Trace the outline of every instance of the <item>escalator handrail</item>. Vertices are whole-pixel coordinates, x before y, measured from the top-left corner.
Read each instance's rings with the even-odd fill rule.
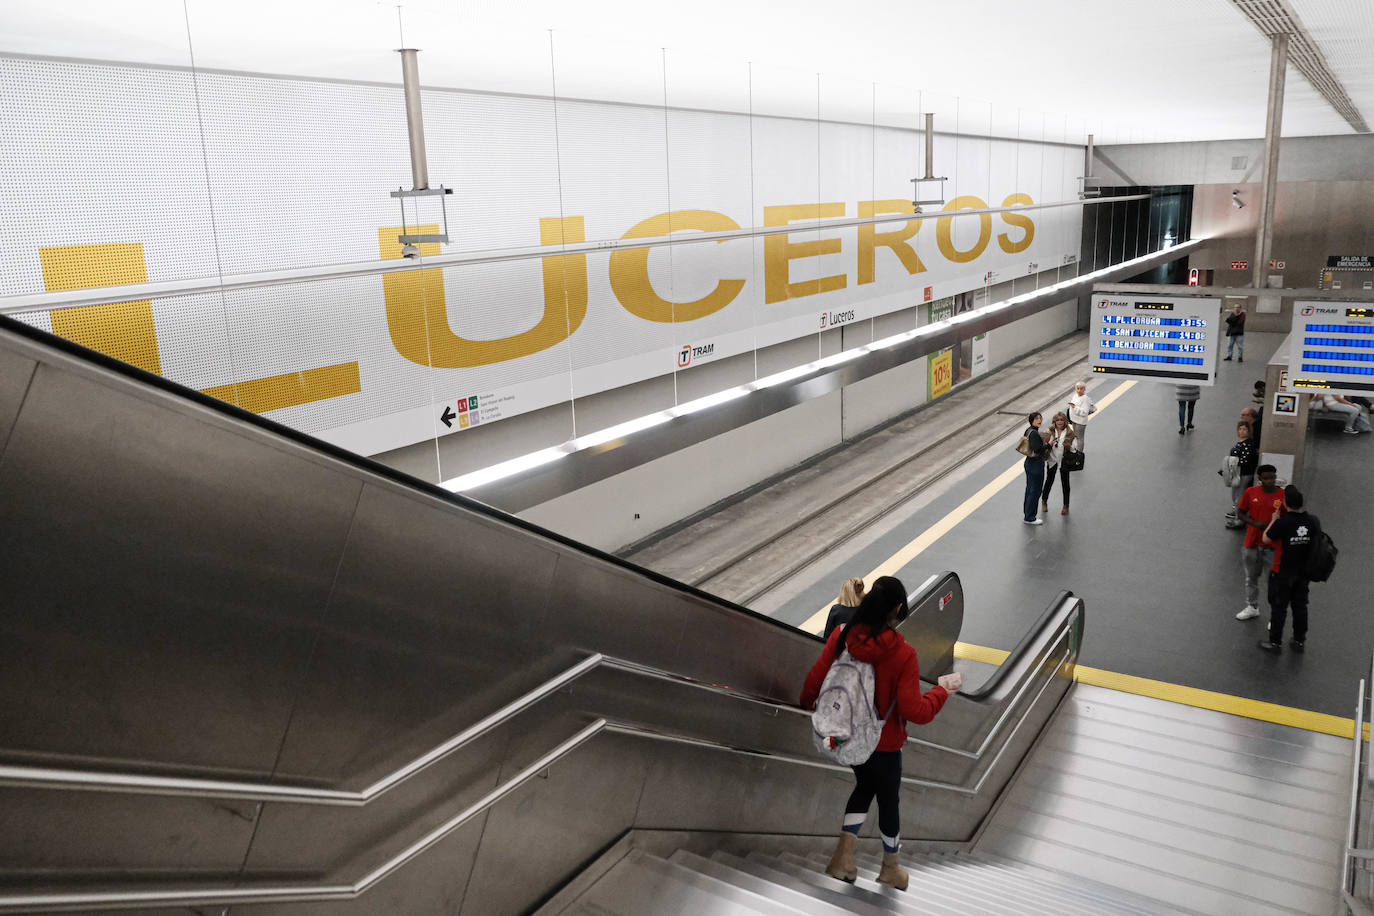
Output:
[[[1039,641],[1042,634],[1054,616],[1059,613],[1064,601],[1074,596],[1071,590],[1061,590],[1050,603],[1033,625],[1029,628],[996,671],[974,692],[967,694],[968,698],[977,700],[992,695],[1001,689],[1003,681],[1012,676],[1020,659],[1029,655],[1031,650]]]
[[[288,884],[221,888],[189,888],[158,890],[125,890],[0,894],[0,912],[87,909],[119,909],[313,902],[355,899],[530,780],[604,731],[719,750],[785,763],[849,773],[849,766],[661,731],[636,724],[598,718],[535,760],[511,778],[354,881],[345,883]],[[977,796],[1011,743],[1008,739],[972,787],[905,776],[900,779],[904,785]],[[1071,647],[1066,650],[1053,674],[1045,679],[1037,696],[1037,701],[1074,654]],[[1013,730],[1013,735],[1027,719],[1021,716]]]
[[[223,780],[138,773],[23,765],[0,765],[0,785],[55,790],[77,790],[146,795],[218,798],[298,804],[352,807],[362,807],[481,736],[509,721],[552,693],[600,667],[665,680],[798,715],[811,714],[798,705],[646,665],[596,653],[585,658],[361,790],[352,791],[297,784]],[[1013,701],[1005,705],[996,722],[975,752],[908,736],[908,741],[934,750],[976,760],[981,758],[992,740],[1008,720],[1019,699],[1033,679],[1027,677]]]

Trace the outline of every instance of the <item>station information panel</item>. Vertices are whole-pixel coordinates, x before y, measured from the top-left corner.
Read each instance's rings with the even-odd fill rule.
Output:
[[[1296,301],[1293,306],[1292,335],[1290,339],[1289,372],[1291,388],[1303,390],[1365,395],[1374,390],[1374,302]]]
[[[1215,298],[1169,297],[1094,293],[1089,343],[1091,372],[1098,374],[1212,386],[1225,325],[1220,313],[1220,300]]]

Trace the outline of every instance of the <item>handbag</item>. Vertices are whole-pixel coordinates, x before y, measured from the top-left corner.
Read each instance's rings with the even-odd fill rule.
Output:
[[[1030,448],[1028,436],[1024,434],[1020,439],[1015,449],[1016,452],[1027,457],[1032,457],[1033,453]]]
[[[1062,456],[1061,463],[1065,471],[1081,471],[1084,467],[1085,456],[1083,452],[1079,451],[1068,451]]]

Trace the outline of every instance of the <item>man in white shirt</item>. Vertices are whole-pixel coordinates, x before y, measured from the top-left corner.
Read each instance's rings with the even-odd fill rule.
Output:
[[[1086,382],[1080,379],[1075,386],[1075,393],[1068,402],[1068,414],[1075,431],[1077,451],[1084,452],[1086,436],[1086,427],[1090,414],[1095,412],[1096,406],[1093,400],[1086,392]]]

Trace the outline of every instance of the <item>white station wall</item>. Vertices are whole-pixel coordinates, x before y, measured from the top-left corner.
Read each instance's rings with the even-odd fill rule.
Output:
[[[910,211],[910,176],[921,173],[919,133],[893,126],[429,88],[423,94],[431,184],[449,185],[447,253],[524,255],[465,266],[157,299],[116,309],[120,322],[83,311],[29,314],[27,320],[360,453],[381,456],[437,480],[600,428],[632,408],[654,410],[809,359],[840,328],[910,311],[922,301],[1074,264],[1082,219],[1078,207],[959,217],[957,210],[1071,199],[1082,157],[1077,146],[964,135],[936,137],[937,170],[948,175],[946,217],[635,250],[624,239]],[[79,287],[232,275],[399,257],[400,206],[388,193],[411,183],[404,109],[398,86],[0,55],[0,129],[8,173],[0,189],[0,296]],[[442,219],[433,197],[405,218],[436,230]],[[557,254],[564,242],[600,242],[591,253]],[[541,421],[498,432],[513,418],[529,414]]]

